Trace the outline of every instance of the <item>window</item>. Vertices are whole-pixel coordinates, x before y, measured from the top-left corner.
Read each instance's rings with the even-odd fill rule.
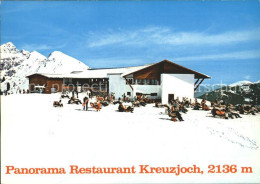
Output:
[[[133,83],[133,79],[129,79],[129,83],[132,84]]]
[[[72,83],[72,78],[64,78],[63,80],[63,84],[67,85]]]
[[[146,85],[150,85],[150,79],[146,79]]]
[[[138,85],[142,85],[143,84],[143,80],[142,79],[138,79],[137,82]]]
[[[155,85],[159,85],[159,81],[157,80],[155,80]]]
[[[135,85],[135,84],[138,85],[160,85],[160,81],[156,79],[127,79],[131,85],[132,84]]]
[[[157,96],[157,93],[151,93],[151,96]]]
[[[151,84],[154,85],[155,85],[155,79],[152,79]]]
[[[126,79],[126,84],[133,84],[133,79]]]

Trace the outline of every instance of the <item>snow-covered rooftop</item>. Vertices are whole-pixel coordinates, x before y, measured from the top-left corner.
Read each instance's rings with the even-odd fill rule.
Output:
[[[27,77],[38,74],[38,75],[42,75],[47,77],[50,78],[65,78],[66,74],[57,74],[43,73],[36,73],[26,76]]]
[[[108,75],[111,74],[121,74],[121,76],[125,75],[125,74],[139,70],[146,67],[150,66],[152,64],[148,64],[148,65],[139,66],[131,67],[113,68],[109,68],[91,69],[83,71],[78,71],[65,74],[58,74],[40,73],[34,73],[37,74],[42,75],[47,77],[50,78],[108,78]],[[31,76],[31,75],[27,76],[27,77]],[[33,75],[35,74],[31,74]]]
[[[176,66],[176,67],[180,67],[183,69],[181,70],[187,71],[206,78],[210,78],[210,77],[206,75],[187,68],[181,66],[167,60],[164,60],[158,63],[146,64],[147,65],[129,67],[111,68],[105,68],[89,69],[81,71],[78,71],[78,70],[65,73],[65,72],[62,74],[49,74],[44,72],[38,73],[34,73],[37,74],[43,75],[50,78],[108,78],[108,75],[117,74],[121,74],[121,77],[126,77],[124,76],[130,75],[135,72],[154,65],[164,62],[168,62]],[[32,75],[28,75],[27,77],[31,76]]]

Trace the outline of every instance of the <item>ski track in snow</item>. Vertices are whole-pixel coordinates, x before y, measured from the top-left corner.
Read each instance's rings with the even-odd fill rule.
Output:
[[[193,117],[192,126],[199,129],[204,129],[207,133],[208,131],[211,136],[216,136],[227,141],[231,143],[239,146],[243,148],[248,148],[253,150],[257,150],[259,147],[255,140],[252,139],[237,130],[235,126],[234,127],[230,127],[227,125],[229,121],[240,121],[241,119],[229,119],[229,120],[217,118],[213,118],[209,111],[204,112],[200,110],[201,111],[196,111],[189,108],[189,112],[187,113],[188,115],[191,111],[205,114],[205,118],[206,117],[210,118],[211,122],[205,121],[201,121],[200,118],[202,117]],[[166,115],[166,113],[164,112],[160,112],[160,115]],[[242,119],[250,116],[252,115],[244,115]],[[170,118],[161,118],[159,119],[170,120]],[[185,118],[186,114],[181,113],[185,120]],[[189,118],[185,121],[189,121],[190,119]],[[217,122],[212,122],[212,120],[214,120]],[[256,115],[259,116],[259,114]]]
[[[238,132],[233,129],[235,128],[228,127],[223,130],[223,127],[219,128],[219,130],[216,129],[216,126],[214,130],[212,127],[206,127],[209,131],[211,135],[216,135],[234,144],[236,144],[244,148],[255,149],[255,151],[259,147],[254,140],[251,139],[246,136],[244,136]]]

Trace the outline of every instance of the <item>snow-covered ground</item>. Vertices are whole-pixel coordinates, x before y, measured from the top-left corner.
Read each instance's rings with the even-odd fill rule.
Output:
[[[156,108],[151,104],[144,107],[135,108],[134,113],[123,113],[117,112],[118,105],[111,105],[102,108],[101,112],[96,112],[90,107],[88,112],[82,110],[82,106],[66,104],[69,99],[63,99],[64,108],[53,108],[52,104],[54,100],[59,100],[60,94],[18,94],[20,95],[1,96],[1,165],[2,183],[103,183],[144,183],[151,182],[155,183],[206,182],[260,182],[260,153],[259,149],[260,141],[260,115],[242,115],[243,118],[226,120],[212,117],[209,112],[189,110],[188,114],[183,114],[183,122],[174,122],[170,121],[163,108]],[[203,170],[205,174],[181,174],[177,176],[172,174],[89,174],[75,175],[71,174],[59,175],[6,175],[6,165],[22,168],[64,167],[69,172],[69,165],[77,165],[81,167],[130,167],[134,166],[138,169],[141,164],[157,167],[178,166],[191,166],[195,164]],[[209,164],[220,165],[237,165],[238,173],[207,174]],[[241,166],[253,167],[253,173],[241,173]],[[79,97],[83,99],[83,93]]]

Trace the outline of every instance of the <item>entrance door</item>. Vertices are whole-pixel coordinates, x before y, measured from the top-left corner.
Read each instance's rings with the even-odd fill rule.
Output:
[[[171,100],[175,99],[174,98],[174,94],[168,94],[168,103],[171,103]]]

